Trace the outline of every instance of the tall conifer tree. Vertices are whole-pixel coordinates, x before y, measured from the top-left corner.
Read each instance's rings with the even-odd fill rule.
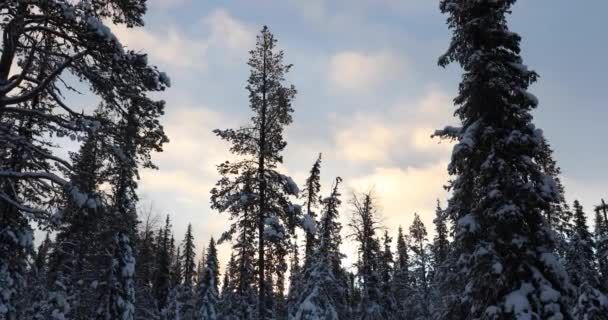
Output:
[[[510,319],[514,318],[569,319],[565,298],[569,295],[568,278],[555,254],[555,242],[543,216],[559,201],[556,181],[538,164],[543,158],[543,134],[532,123],[531,110],[538,106],[538,100],[526,90],[539,76],[524,65],[520,54],[520,36],[508,30],[506,17],[516,0],[441,0],[440,10],[448,16],[448,27],[453,30],[453,38],[448,50],[438,61],[443,67],[452,62],[460,63],[465,72],[454,102],[457,106],[456,113],[462,124],[461,128],[450,127],[437,131],[436,135],[457,140],[448,170],[456,178],[449,184],[452,194],[446,211],[455,224],[454,258],[447,260],[454,265],[454,271],[444,281],[451,290],[443,293],[445,299],[449,300],[447,309],[442,315],[442,319]]]
[[[254,113],[250,126],[235,129],[213,131],[219,136],[232,144],[230,151],[244,159],[233,162],[225,162],[218,167],[219,172],[224,176],[212,191],[212,203],[221,211],[232,210],[233,216],[247,201],[253,212],[258,246],[257,253],[258,319],[265,320],[268,312],[266,307],[267,299],[272,293],[267,276],[267,240],[273,242],[275,246],[283,246],[289,240],[284,228],[295,221],[294,217],[297,213],[289,199],[289,195],[297,195],[299,191],[292,179],[278,172],[277,167],[283,160],[281,153],[286,145],[282,135],[285,126],[291,123],[293,110],[291,104],[296,92],[295,87],[283,85],[285,75],[289,72],[291,66],[283,63],[283,52],[276,49],[276,39],[265,25],[257,39],[256,47],[250,51],[249,64],[251,71],[247,86],[251,108]],[[242,191],[247,187],[251,190],[247,193]]]

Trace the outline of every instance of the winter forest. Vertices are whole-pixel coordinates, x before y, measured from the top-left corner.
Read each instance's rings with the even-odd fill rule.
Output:
[[[414,320],[608,320],[608,205],[600,196],[591,207],[566,196],[567,186],[550,141],[536,125],[532,114],[544,104],[528,88],[542,78],[525,64],[522,35],[511,31],[509,22],[516,0],[439,0],[433,7],[444,18],[443,31],[451,40],[442,44],[444,53],[436,58],[439,70],[457,67],[459,82],[445,115],[455,121],[426,134],[422,139],[447,144],[451,151],[445,170],[450,177],[440,183],[448,194],[447,201],[436,200],[430,225],[417,212],[404,212],[408,225],[387,225],[383,216],[383,198],[372,184],[359,191],[347,186],[347,178],[326,169],[336,165],[321,150],[310,152],[305,180],[291,177],[285,154],[293,146],[286,130],[309,112],[298,100],[300,84],[291,78],[293,68],[309,68],[292,59],[272,25],[252,27],[246,63],[247,70],[233,94],[249,101],[238,109],[239,119],[219,128],[201,125],[200,131],[210,132],[230,156],[213,164],[214,186],[200,195],[214,215],[225,219],[220,232],[209,237],[195,233],[196,224],[214,224],[216,217],[187,224],[186,234],[176,232],[180,212],[157,212],[139,193],[143,170],[164,170],[154,159],[175,141],[165,129],[165,113],[173,108],[163,97],[180,86],[143,51],[124,46],[117,28],[142,29],[149,5],[146,0],[1,0],[0,7],[2,42],[0,49],[0,320],[42,319],[283,320],[393,319]],[[82,101],[96,101],[85,108]]]

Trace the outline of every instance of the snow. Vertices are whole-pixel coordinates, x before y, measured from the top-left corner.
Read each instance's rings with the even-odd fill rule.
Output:
[[[479,226],[473,215],[469,213],[459,219],[457,223],[459,229],[462,231],[471,232],[469,233],[476,232],[479,228]]]
[[[517,88],[517,89],[533,107],[534,107],[538,106],[539,102],[538,98],[533,94],[526,90],[522,88]]]
[[[535,319],[530,311],[530,303],[527,297],[528,294],[534,291],[534,287],[528,283],[523,283],[520,288],[508,294],[505,298],[505,312],[512,312],[515,316],[515,320],[530,320]]]
[[[504,269],[503,265],[499,262],[495,262],[492,266],[493,273],[496,274],[500,274],[502,273]]]
[[[160,83],[166,85],[167,87],[171,87],[171,80],[169,76],[164,72],[160,72],[159,74],[159,78],[158,78]]]
[[[281,176],[282,180],[287,192],[292,195],[296,196],[298,195],[300,191],[299,188],[292,178],[288,176],[282,175]]]
[[[540,299],[544,302],[558,302],[561,296],[561,294],[556,290],[549,286],[543,285],[541,291]]]
[[[528,68],[529,67],[525,65],[520,63],[516,63],[512,62],[514,63],[509,63],[510,66],[521,72],[526,74],[530,72]]]
[[[556,193],[557,187],[556,183],[554,179],[554,178],[549,175],[543,175],[541,184],[540,186],[540,190],[543,195],[544,196],[550,198],[554,197],[557,192]]]
[[[118,39],[113,33],[109,27],[108,27],[101,21],[97,18],[93,16],[89,16],[86,20],[87,26],[99,36],[103,38],[108,42],[114,43],[119,50],[123,51],[122,45]]]
[[[128,161],[128,159],[126,155],[120,146],[115,145],[111,147],[114,153],[118,158],[120,161],[124,162]]]
[[[455,145],[453,149],[453,153],[456,154],[465,149],[470,150],[474,148],[475,142],[474,137],[479,127],[479,121],[476,121],[467,127],[460,137],[459,142]]]
[[[101,123],[100,122],[95,120],[83,119],[81,122],[82,126],[91,133],[93,134],[101,127]]]
[[[317,227],[317,223],[314,218],[310,215],[308,214],[304,215],[304,216],[302,224],[305,231],[310,234],[316,234]]]
[[[85,207],[87,208],[96,209],[97,207],[97,202],[94,197],[92,197],[89,195],[80,191],[78,187],[73,185],[70,183],[68,188],[67,189],[69,194],[76,205],[81,208]]]

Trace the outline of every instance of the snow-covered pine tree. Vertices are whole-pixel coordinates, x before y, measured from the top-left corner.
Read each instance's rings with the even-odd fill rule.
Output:
[[[303,227],[306,234],[305,255],[305,264],[312,252],[313,253],[316,229],[316,218],[317,214],[314,210],[318,207],[320,199],[319,193],[321,188],[320,179],[321,159],[322,155],[320,153],[317,159],[311,168],[309,176],[306,180],[305,185],[302,191],[302,198],[305,200],[304,205],[306,209],[306,214],[303,219]]]
[[[168,304],[168,300],[171,287],[171,262],[170,249],[171,227],[170,217],[167,214],[164,227],[158,230],[157,242],[156,265],[155,270],[153,288],[153,292],[157,303],[158,311],[162,311]]]
[[[292,314],[297,306],[298,301],[297,300],[302,283],[302,272],[303,268],[300,264],[298,251],[296,249],[293,253],[290,264],[290,273],[288,294],[286,304],[286,308],[287,314]]]
[[[233,253],[226,269],[225,278],[228,277],[228,280],[222,284],[221,299],[219,309],[219,315],[220,319],[228,320],[255,319],[255,293],[251,283],[245,283],[241,281],[247,277],[248,272],[241,272],[243,267],[239,262]]]
[[[206,261],[207,262],[203,276],[201,280],[196,287],[195,302],[196,314],[195,319],[200,320],[214,320],[219,319],[219,313],[220,301],[218,289],[219,281],[219,264],[217,256],[217,251],[215,242],[212,237],[209,243]]]
[[[409,229],[410,233],[409,238],[411,240],[410,247],[412,254],[412,276],[413,292],[407,304],[413,314],[415,319],[431,319],[431,296],[429,272],[431,267],[431,259],[428,247],[427,233],[426,228],[421,220],[419,215],[415,212],[413,222]]]
[[[159,317],[156,303],[153,292],[153,287],[156,264],[156,254],[158,250],[156,246],[155,236],[155,232],[159,226],[160,216],[154,213],[152,206],[142,211],[140,215],[139,234],[137,240],[135,280],[135,293],[136,297],[135,312],[135,319],[142,320],[155,319]]]
[[[14,234],[16,237],[0,236],[0,283],[4,290],[0,297],[0,316],[15,317],[19,312],[11,301],[23,284],[24,252],[30,249],[31,230],[28,219],[46,227],[58,217],[50,215],[62,202],[62,193],[66,193],[83,206],[93,205],[85,194],[74,188],[69,179],[73,168],[68,159],[54,153],[49,147],[52,139],[65,136],[75,140],[84,134],[103,127],[106,132],[117,131],[117,122],[107,118],[101,121],[90,115],[75,110],[62,93],[74,90],[74,83],[81,82],[88,86],[91,92],[104,101],[103,110],[119,114],[131,98],[144,97],[147,91],[163,90],[169,83],[167,76],[148,66],[144,54],[124,50],[118,39],[102,21],[109,20],[116,24],[131,27],[142,27],[145,6],[142,0],[102,0],[93,5],[86,1],[82,2],[52,0],[48,1],[3,1],[0,5],[0,28],[4,35],[0,57],[0,128],[4,133],[0,138],[0,224],[4,225],[3,234]],[[13,69],[18,64],[21,70]]]
[[[341,265],[342,254],[339,249],[341,242],[340,232],[342,227],[338,221],[339,215],[338,208],[341,203],[339,189],[341,178],[337,177],[333,186],[331,196],[322,200],[323,209],[317,230],[317,240],[314,253],[310,262],[303,271],[298,307],[289,316],[289,320],[313,320],[320,319],[331,320],[346,319],[349,312],[347,302],[348,282],[346,274]]]
[[[608,292],[608,219],[608,206],[602,198],[601,204],[595,207],[595,227],[594,234],[596,245],[596,254],[600,276],[600,282],[604,292]]]
[[[397,303],[398,315],[398,319],[405,320],[410,319],[409,315],[411,311],[406,302],[410,300],[410,296],[413,291],[410,274],[410,263],[408,249],[409,251],[409,238],[403,234],[403,230],[400,225],[398,229],[396,255],[392,285],[392,291]]]
[[[222,302],[226,299],[230,293],[234,292],[234,285],[232,281],[233,278],[237,268],[234,253],[231,253],[230,259],[227,264],[225,269],[224,276],[222,282],[222,286],[221,290],[220,295]],[[198,278],[198,282],[202,280],[202,276]],[[204,268],[201,274],[203,274]]]
[[[286,258],[288,257],[289,253],[288,247],[283,244],[282,241],[273,241],[268,243],[267,266],[267,285],[270,289],[267,298],[267,310],[269,310],[268,318],[273,319],[282,319],[286,318],[287,311],[285,289],[285,277],[287,270],[287,263]]]
[[[253,190],[255,171],[246,168],[242,175],[233,181],[226,177],[230,172],[230,166],[220,166],[220,173],[225,176],[217,184],[218,188],[212,190],[211,207],[221,212],[228,211],[232,222],[228,231],[223,234],[219,241],[221,243],[228,240],[232,240],[235,260],[231,281],[235,290],[223,301],[223,305],[228,307],[222,309],[222,317],[229,319],[251,319],[255,317],[257,297],[255,284],[256,280],[256,274],[255,267],[256,263],[257,229],[257,215],[254,209],[257,197]]]
[[[285,231],[285,226],[295,220],[293,216],[296,212],[290,202],[289,196],[298,194],[299,190],[293,180],[277,171],[277,165],[282,163],[281,151],[287,146],[282,136],[284,127],[292,122],[292,110],[291,103],[296,93],[294,86],[283,86],[284,78],[291,66],[283,63],[283,52],[276,49],[276,39],[265,25],[257,38],[256,47],[250,53],[249,65],[251,69],[247,87],[249,94],[250,106],[254,114],[251,120],[251,125],[237,129],[218,130],[214,131],[218,136],[232,144],[230,151],[241,158],[234,162],[224,162],[218,166],[218,171],[223,177],[212,191],[212,203],[220,212],[229,211],[238,217],[239,208],[243,207],[244,202],[252,202],[248,206],[254,216],[258,249],[257,264],[258,300],[258,318],[262,320],[266,319],[267,311],[265,305],[271,293],[266,276],[266,255],[267,251],[266,240],[272,241],[277,245],[287,244],[288,236]],[[251,191],[247,194],[241,193],[247,182]]]
[[[195,262],[195,252],[194,237],[192,233],[192,225],[188,223],[187,231],[184,237],[182,244],[183,252],[181,257],[183,269],[183,282],[184,286],[189,288],[193,288],[194,284],[195,276],[196,267]]]
[[[107,222],[108,234],[112,236],[113,242],[106,243],[106,247],[113,253],[110,278],[108,289],[108,305],[106,318],[128,320],[133,319],[135,310],[135,258],[133,249],[137,241],[137,203],[139,199],[137,195],[137,181],[139,177],[139,167],[157,169],[151,160],[151,153],[155,151],[162,151],[162,144],[168,141],[164,133],[163,128],[156,119],[164,113],[164,101],[153,101],[144,96],[139,97],[135,96],[130,99],[126,108],[118,113],[117,130],[110,133],[111,141],[106,147],[110,149],[114,160],[110,165],[108,182],[112,187],[112,194],[105,209],[108,213]],[[101,132],[106,132],[104,127]]]
[[[574,216],[572,235],[566,257],[566,268],[571,277],[572,284],[577,287],[577,293],[573,312],[575,319],[608,319],[608,298],[601,292],[598,272],[596,263],[593,236],[588,229],[586,215],[580,202],[576,199],[573,204]]]
[[[565,198],[565,189],[561,181],[561,169],[553,158],[553,151],[547,140],[543,136],[539,156],[537,161],[544,173],[552,177],[555,182],[555,189],[558,201],[551,204],[550,209],[545,211],[545,217],[553,229],[557,234],[557,252],[562,258],[567,250],[567,242],[570,236],[569,232],[572,231],[572,220],[573,214],[568,205]]]
[[[49,278],[52,292],[57,286],[57,292],[65,290],[67,295],[66,303],[70,308],[70,317],[81,318],[95,314],[99,303],[96,285],[107,280],[103,277],[108,274],[111,262],[106,253],[106,241],[107,223],[103,208],[104,198],[98,191],[99,186],[104,180],[104,174],[103,162],[108,160],[108,155],[103,152],[100,136],[97,132],[88,136],[78,152],[69,154],[73,166],[70,179],[74,188],[90,197],[86,200],[96,204],[83,207],[69,196],[65,201],[61,213],[61,218],[55,227],[56,233],[54,249],[50,258]]]
[[[358,318],[363,319],[386,319],[387,315],[385,310],[382,309],[382,302],[381,281],[379,271],[379,263],[378,258],[381,254],[380,244],[376,234],[380,227],[376,204],[372,191],[360,195],[353,193],[351,203],[353,210],[352,216],[349,225],[352,233],[350,235],[357,244],[358,261],[356,262],[357,274],[362,293],[362,300],[360,306],[358,306]]]
[[[43,319],[49,315],[48,310],[48,292],[47,288],[48,278],[48,260],[53,244],[47,231],[45,238],[41,243],[36,251],[31,253],[32,263],[27,273],[26,284],[26,288],[18,300],[18,304],[23,304],[17,308],[24,311],[21,316],[25,319]]]
[[[381,306],[390,319],[397,319],[397,315],[399,311],[397,301],[396,301],[393,289],[393,279],[395,263],[393,253],[391,247],[392,239],[389,235],[387,230],[385,230],[382,240],[383,248],[380,253],[378,271],[380,282],[380,291],[382,296],[381,301]]]
[[[538,78],[537,74],[523,65],[520,53],[520,36],[508,30],[506,17],[516,0],[442,0],[439,5],[442,12],[448,15],[448,25],[453,31],[453,38],[448,50],[438,61],[441,66],[457,61],[465,71],[459,93],[454,101],[457,106],[456,113],[462,124],[461,128],[448,127],[438,131],[434,135],[459,140],[453,149],[449,172],[456,177],[448,184],[452,194],[448,204],[447,213],[455,223],[455,236],[452,253],[455,257],[448,259],[454,270],[443,282],[449,290],[442,293],[447,302],[447,308],[442,315],[441,319],[510,319],[514,318],[569,319],[565,298],[569,295],[568,276],[554,254],[555,242],[544,217],[553,204],[559,201],[555,181],[538,163],[542,159],[543,133],[532,124],[531,110],[538,105],[538,100],[526,89]]]
[[[437,205],[433,222],[435,226],[435,237],[433,238],[432,251],[433,270],[437,270],[445,261],[448,255],[449,251],[449,242],[448,235],[447,218],[443,210],[440,205],[439,200],[437,200]]]
[[[195,250],[194,239],[192,232],[192,225],[188,224],[187,230],[181,245],[182,253],[178,257],[180,263],[182,283],[181,284],[181,290],[179,298],[182,304],[181,311],[181,319],[192,319],[195,311],[193,303],[193,291],[196,278]]]
[[[448,238],[449,234],[447,223],[448,218],[441,207],[438,199],[435,214],[433,222],[435,226],[435,236],[431,248],[431,259],[432,263],[431,270],[429,274],[429,293],[431,318],[438,318],[444,308],[444,307],[440,298],[440,285],[442,277],[451,270],[445,268],[450,249],[450,243]]]

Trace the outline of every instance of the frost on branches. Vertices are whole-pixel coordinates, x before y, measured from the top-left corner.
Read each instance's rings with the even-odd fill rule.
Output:
[[[147,63],[146,55],[126,50],[104,21],[111,21],[115,24],[136,27],[142,26],[145,9],[145,0],[65,1],[8,0],[0,2],[0,27],[3,37],[0,59],[0,177],[0,243],[0,281],[3,291],[0,297],[0,317],[17,318],[21,312],[15,300],[23,286],[23,276],[26,265],[26,254],[32,245],[26,240],[31,231],[29,225],[31,221],[43,228],[60,226],[66,201],[85,210],[108,214],[125,205],[117,205],[115,197],[106,194],[102,197],[85,192],[72,178],[77,173],[71,159],[55,154],[57,147],[62,147],[66,138],[79,142],[94,134],[102,134],[100,153],[109,167],[118,162],[111,150],[111,145],[121,145],[128,113],[137,120],[131,124],[137,133],[146,133],[146,137],[131,136],[133,148],[124,155],[134,163],[128,176],[114,171],[103,179],[116,188],[120,183],[116,176],[135,178],[137,165],[153,167],[148,156],[151,151],[158,151],[166,138],[162,128],[156,119],[163,113],[164,103],[152,100],[146,95],[150,92],[164,90],[169,84],[169,78]],[[64,97],[81,81],[90,92],[102,101],[96,114],[86,113]],[[111,247],[117,245],[109,235],[105,241]]]
[[[438,136],[456,140],[448,172],[456,177],[449,186],[453,194],[446,212],[456,224],[453,258],[455,273],[447,277],[445,285],[451,290],[443,293],[447,303],[442,319],[470,319],[474,318],[495,319],[569,319],[566,300],[570,293],[569,279],[554,254],[555,241],[543,214],[559,201],[555,181],[538,163],[542,157],[543,140],[542,131],[533,126],[531,110],[538,106],[538,100],[526,90],[538,77],[536,73],[523,66],[519,45],[521,38],[507,28],[506,17],[516,0],[442,0],[440,4],[441,11],[448,15],[448,24],[454,35],[448,50],[438,61],[443,67],[451,62],[458,62],[465,71],[459,93],[455,99],[456,113],[462,124],[461,128],[450,127],[436,132]]]

